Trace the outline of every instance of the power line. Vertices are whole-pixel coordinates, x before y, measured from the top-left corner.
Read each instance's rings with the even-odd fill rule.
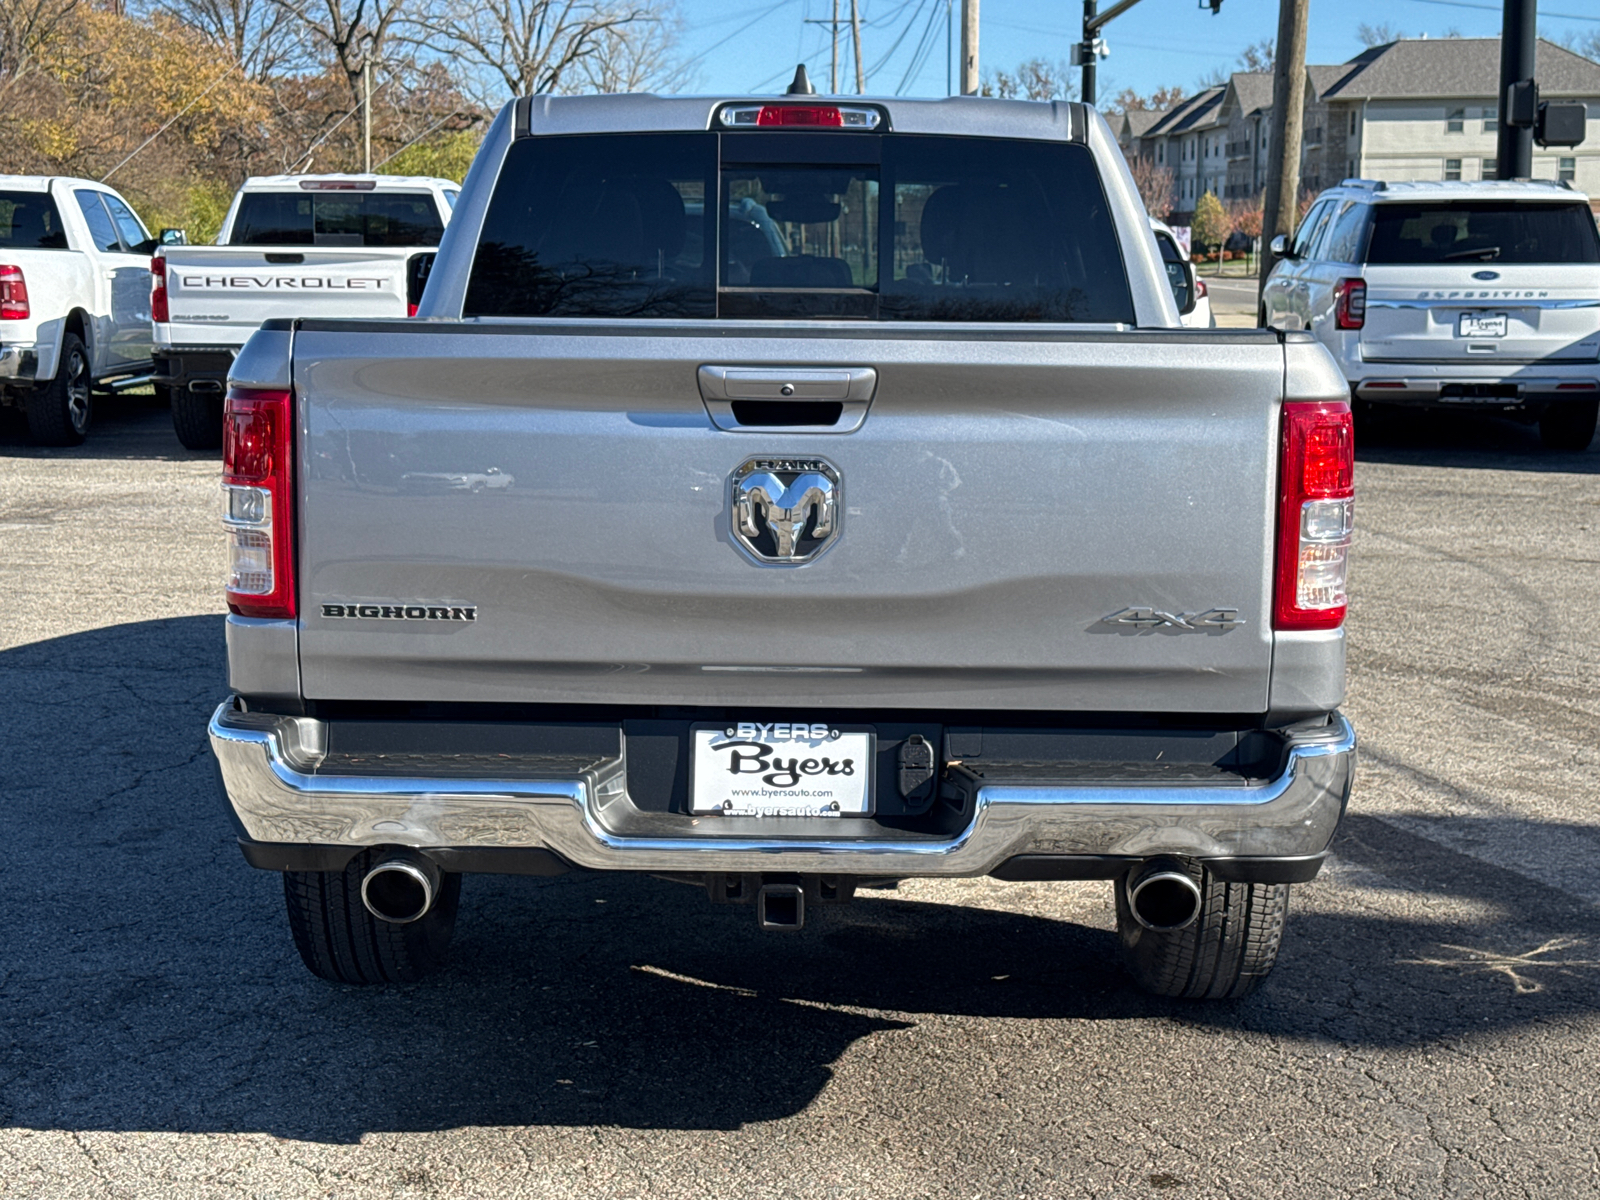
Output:
[[[700,62],[713,52],[782,8],[794,2],[794,0],[777,0],[777,2],[760,11],[750,20],[725,37],[708,47],[682,65],[684,70]]]

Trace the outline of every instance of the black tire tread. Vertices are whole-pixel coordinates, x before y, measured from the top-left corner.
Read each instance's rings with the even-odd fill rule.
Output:
[[[1193,924],[1179,931],[1144,930],[1133,917],[1124,880],[1116,882],[1118,931],[1127,968],[1143,989],[1159,996],[1192,999],[1236,999],[1249,995],[1271,971],[1280,949],[1286,921],[1290,887],[1286,884],[1241,884],[1217,879],[1196,862],[1184,864],[1201,890],[1201,909]]]
[[[74,350],[84,354],[86,365],[90,362],[83,342],[76,333],[66,332],[62,336],[57,373],[49,382],[37,386],[27,403],[26,416],[31,440],[41,446],[63,447],[80,445],[87,434],[79,434],[73,426],[68,410],[66,393],[67,383],[65,365]],[[91,422],[93,400],[91,391],[90,406]]]
[[[423,978],[442,967],[454,927],[459,901],[460,875],[442,874],[439,897],[427,915],[409,924],[394,924],[374,918],[361,902],[361,880],[380,855],[370,850],[357,854],[342,872],[283,872],[284,890],[291,933],[304,964],[315,975],[334,982],[359,985],[410,983]]]
[[[223,399],[215,394],[198,394],[181,387],[171,387],[170,391],[173,426],[180,443],[187,449],[199,451],[220,449],[223,439]]]
[[[1593,440],[1600,411],[1600,400],[1580,400],[1557,403],[1546,408],[1539,421],[1540,437],[1545,447],[1553,451],[1578,452],[1585,451]]]

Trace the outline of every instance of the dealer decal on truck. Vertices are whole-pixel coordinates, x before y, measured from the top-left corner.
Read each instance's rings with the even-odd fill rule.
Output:
[[[391,280],[375,277],[352,277],[343,279],[332,277],[308,277],[186,274],[179,277],[181,288],[193,290],[378,290],[391,285]]]

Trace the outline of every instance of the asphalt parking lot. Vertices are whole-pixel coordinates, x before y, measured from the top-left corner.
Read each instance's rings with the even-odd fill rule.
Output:
[[[224,690],[216,461],[179,450],[165,412],[135,403],[103,412],[85,448],[43,452],[0,432],[0,794],[9,823],[0,853],[9,900],[0,966],[0,1196],[1017,1197],[1575,1196],[1600,1194],[1600,637],[1600,446],[1580,455],[1547,455],[1532,430],[1494,419],[1366,424],[1360,431],[1349,711],[1363,739],[1361,775],[1332,866],[1296,892],[1279,971],[1250,1000],[1209,1006],[1160,1001],[1136,993],[1116,962],[1109,886],[955,881],[870,894],[796,936],[760,935],[748,910],[710,907],[692,889],[647,879],[470,877],[448,973],[387,992],[329,986],[303,971],[286,930],[278,878],[245,867],[216,798],[203,724]]]

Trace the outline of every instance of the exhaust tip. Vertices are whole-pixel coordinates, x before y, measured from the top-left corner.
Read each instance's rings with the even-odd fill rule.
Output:
[[[1143,928],[1158,932],[1174,932],[1187,928],[1198,917],[1202,898],[1200,889],[1190,874],[1173,860],[1153,860],[1146,863],[1128,878],[1128,902],[1134,918]]]
[[[420,919],[431,909],[438,892],[438,874],[432,864],[405,858],[393,858],[381,862],[370,869],[362,879],[361,896],[364,905],[375,918],[393,924],[407,924]]]

